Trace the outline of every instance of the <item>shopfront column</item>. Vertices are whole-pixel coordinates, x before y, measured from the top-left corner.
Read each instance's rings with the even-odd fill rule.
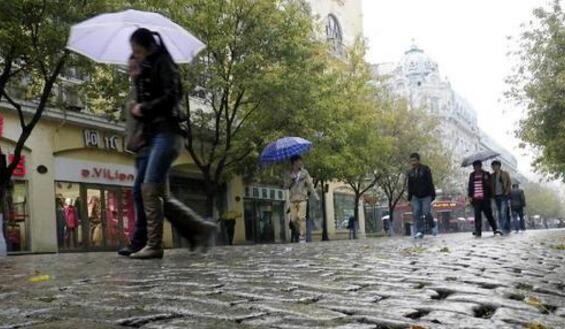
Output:
[[[52,131],[44,125],[38,125],[34,130],[33,135],[28,144],[32,150],[28,169],[29,169],[30,180],[29,191],[31,211],[31,252],[55,252],[58,250],[57,241],[57,233],[55,199],[55,193],[53,185],[55,172],[54,167],[53,154]],[[46,167],[46,172],[38,170],[39,166]]]

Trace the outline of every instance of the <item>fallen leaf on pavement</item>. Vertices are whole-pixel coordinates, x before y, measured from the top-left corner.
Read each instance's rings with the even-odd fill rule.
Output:
[[[527,304],[534,306],[541,306],[541,300],[540,302],[539,298],[533,296],[529,296],[526,301]]]
[[[30,282],[35,283],[43,282],[51,280],[51,277],[48,275],[36,275],[38,276],[34,276],[29,279]]]
[[[551,329],[548,327],[544,326],[544,325],[537,322],[533,322],[528,324],[527,329]]]

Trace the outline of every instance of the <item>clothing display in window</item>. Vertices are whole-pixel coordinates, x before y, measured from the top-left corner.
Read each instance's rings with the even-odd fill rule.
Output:
[[[99,196],[91,196],[88,202],[88,216],[90,224],[90,241],[93,246],[101,246],[103,241],[103,231],[101,215],[101,204]]]
[[[118,223],[118,198],[116,192],[106,192],[106,216],[107,236],[106,234],[107,241],[107,245],[112,246],[119,246]]]
[[[65,211],[65,200],[59,195],[56,199],[56,213],[57,235],[57,241],[60,248],[64,247],[65,241],[66,224]]]
[[[66,229],[65,240],[65,244],[67,248],[76,248],[78,245],[78,241],[77,230],[79,223],[79,217],[77,208],[75,207],[72,199],[67,199],[65,204],[64,211]]]

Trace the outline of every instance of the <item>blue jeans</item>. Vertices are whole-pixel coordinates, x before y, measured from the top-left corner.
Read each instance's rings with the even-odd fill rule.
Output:
[[[137,174],[133,188],[133,194],[135,206],[136,218],[136,223],[134,235],[131,244],[133,248],[142,248],[147,243],[147,223],[141,190],[142,184],[166,184],[168,173],[172,164],[179,154],[181,146],[181,141],[178,135],[171,133],[159,133],[151,141],[148,147],[139,152],[136,159],[136,168]]]
[[[350,228],[349,237],[350,241],[351,240],[357,239],[357,222],[353,222],[353,227]]]
[[[425,197],[421,198],[413,196],[411,201],[413,217],[414,227],[414,231],[413,229],[414,236],[419,233],[424,234],[425,228],[424,220],[424,216],[432,216],[431,212],[431,208],[432,198],[430,197]]]
[[[507,233],[511,230],[509,217],[508,212],[508,197],[506,196],[496,196],[495,200],[497,209],[497,214],[498,222],[500,229]]]
[[[313,224],[313,219],[309,218],[307,218],[306,221],[306,242],[312,242],[312,234],[314,223]]]
[[[513,208],[512,211],[514,226],[515,231],[517,232],[520,230],[525,231],[526,229],[525,225],[524,212],[522,207],[518,208]]]

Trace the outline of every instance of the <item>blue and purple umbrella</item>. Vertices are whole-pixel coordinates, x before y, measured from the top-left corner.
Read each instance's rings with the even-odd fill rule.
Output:
[[[309,151],[313,144],[309,141],[299,137],[285,137],[267,145],[261,154],[260,159],[261,163],[267,164],[287,160],[291,158],[305,153]]]

